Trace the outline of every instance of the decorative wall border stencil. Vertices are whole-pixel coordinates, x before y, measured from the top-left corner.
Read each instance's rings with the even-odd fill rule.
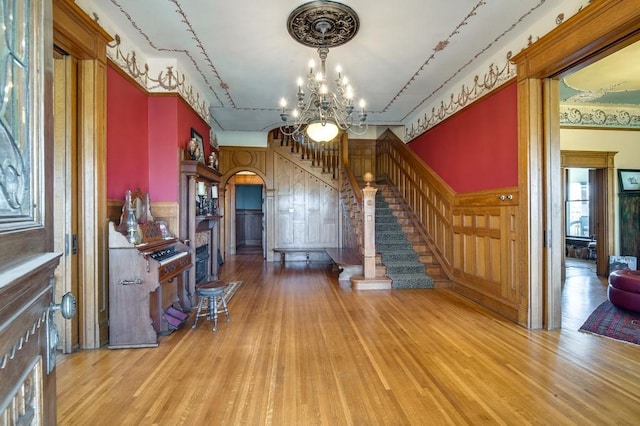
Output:
[[[405,142],[410,141],[453,114],[464,107],[470,104],[495,88],[499,87],[504,83],[512,78],[516,76],[516,67],[510,62],[511,52],[509,52],[506,63],[502,69],[492,64],[482,80],[476,74],[473,86],[469,87],[462,85],[460,92],[456,95],[452,94],[448,102],[442,101],[438,109],[433,108],[430,115],[426,113],[414,123],[405,127]]]
[[[472,84],[463,84],[457,93],[451,93],[448,99],[441,100],[440,104],[413,117],[410,122],[405,125],[404,143],[409,142],[463,108],[469,105],[484,95],[497,88],[516,76],[516,67],[509,61],[513,54],[511,50],[505,53],[506,61],[499,65],[491,64],[484,76],[474,75]],[[500,40],[515,29],[518,24],[534,11],[544,4],[546,0],[540,0],[539,4],[533,7],[492,42],[480,51],[468,62],[446,80],[402,119],[406,119],[434,96],[449,83],[453,81],[478,58]],[[586,0],[585,4],[579,7],[573,14],[565,13],[560,13],[555,16],[554,21],[555,26],[562,24],[566,19],[590,4],[592,0]],[[413,80],[428,64],[436,53],[433,53],[414,76],[396,96],[396,98],[410,85]],[[449,39],[439,42],[434,49],[434,52],[444,49],[452,37],[457,33],[457,29],[450,34]],[[530,34],[521,50],[523,50],[534,43],[539,38]],[[479,2],[460,25],[464,25],[469,17],[473,17]]]
[[[627,107],[623,108],[619,107],[599,106],[589,106],[583,105],[579,106],[561,105],[560,110],[560,125],[564,127],[610,128],[627,129],[640,129],[640,108],[636,107]]]
[[[171,66],[167,66],[165,71],[159,71],[156,78],[150,76],[150,66],[146,62],[141,69],[138,63],[135,51],[124,53],[121,48],[121,40],[120,36],[116,34],[112,43],[108,44],[107,55],[113,62],[136,81],[149,92],[159,92],[176,93],[183,97],[188,104],[207,122],[209,117],[209,109],[206,101],[200,99],[200,94],[195,91],[193,86],[187,83],[185,75],[180,73]]]

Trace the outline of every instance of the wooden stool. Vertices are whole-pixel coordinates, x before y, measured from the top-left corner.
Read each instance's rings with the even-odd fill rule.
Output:
[[[196,284],[196,293],[199,297],[199,301],[194,323],[191,328],[193,329],[197,328],[198,318],[202,316],[206,316],[208,320],[214,319],[213,331],[217,331],[218,315],[218,309],[217,307],[219,299],[222,303],[223,309],[226,316],[226,322],[230,322],[230,319],[226,300],[224,296],[224,292],[227,287],[227,283],[218,280],[201,283],[202,284]],[[207,299],[207,308],[205,312],[201,312],[205,299]]]

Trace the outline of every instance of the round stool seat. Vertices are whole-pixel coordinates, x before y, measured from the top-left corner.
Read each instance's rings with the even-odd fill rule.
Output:
[[[623,269],[612,272],[609,277],[608,296],[609,301],[614,305],[621,308],[637,312],[640,312],[640,271]]]
[[[194,323],[191,328],[197,328],[198,318],[204,316],[208,319],[214,319],[214,324],[213,331],[217,331],[218,315],[218,299],[221,303],[228,323],[230,320],[227,305],[224,294],[225,290],[228,286],[226,282],[218,280],[203,282],[205,283],[196,284],[196,293],[199,297],[199,301]],[[203,306],[206,299],[207,310],[203,313]]]
[[[206,290],[209,289],[223,289],[229,285],[225,282],[220,280],[213,280],[211,281],[205,282],[197,284],[196,283],[196,288],[197,290],[202,289]]]
[[[213,280],[196,285],[196,292],[200,295],[206,297],[212,296],[216,296],[222,294],[227,286],[227,283],[219,280]]]

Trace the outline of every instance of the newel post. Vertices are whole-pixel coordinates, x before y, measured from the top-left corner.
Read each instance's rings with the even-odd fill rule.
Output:
[[[371,186],[372,176],[370,173],[366,173],[364,177],[366,184],[365,188],[361,189],[363,196],[363,226],[364,240],[363,244],[364,252],[364,279],[375,277],[376,271],[375,256],[376,258],[375,225],[375,196],[378,190]]]

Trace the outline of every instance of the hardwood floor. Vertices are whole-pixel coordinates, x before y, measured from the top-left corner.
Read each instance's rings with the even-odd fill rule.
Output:
[[[445,289],[353,292],[339,284],[329,265],[297,263],[263,263],[259,256],[228,256],[220,272],[222,280],[244,280],[229,306],[231,323],[221,322],[215,334],[209,322],[201,322],[195,331],[188,327],[161,338],[159,348],[83,351],[62,358],[57,367],[59,424],[160,425],[413,425],[460,424],[637,424],[640,417],[640,347],[576,331],[583,320],[575,312],[597,303],[594,295],[589,302],[577,302],[567,289],[581,293],[579,279],[565,283],[567,308],[562,331],[526,330]]]

